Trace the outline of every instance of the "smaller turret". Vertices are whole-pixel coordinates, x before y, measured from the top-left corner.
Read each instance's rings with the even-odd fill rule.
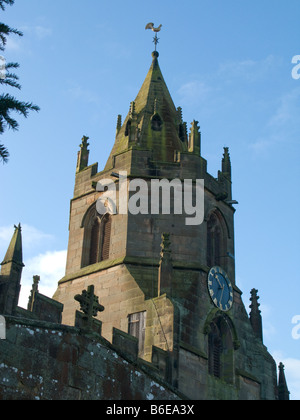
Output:
[[[89,153],[89,149],[88,151],[89,142],[88,144],[89,137],[83,136],[81,145],[79,146],[80,148],[80,152],[79,150],[78,154],[77,164],[76,173],[82,172],[81,171],[88,167]]]
[[[231,163],[230,159],[229,148],[228,147],[224,147],[224,153],[222,161],[222,172],[224,176],[231,180]]]
[[[258,294],[258,290],[252,288],[251,293],[251,299],[250,297],[251,302],[250,309],[251,309],[250,316],[250,321],[254,332],[258,339],[259,338],[263,343],[263,336],[262,321],[261,312],[259,309],[260,304],[258,302],[259,297]]]
[[[122,115],[119,114],[117,120],[116,134],[117,136],[122,126]]]
[[[227,202],[232,200],[232,178],[231,165],[231,161],[228,147],[224,147],[224,152],[222,160],[222,166],[221,171],[218,172],[218,180],[222,186],[223,186],[225,195]],[[222,195],[220,199],[224,199]],[[234,203],[229,203],[232,204],[237,204],[236,202]]]
[[[290,393],[287,386],[287,383],[284,370],[284,366],[281,362],[279,365],[279,372],[278,391],[278,399],[282,401],[286,401],[290,400]]]
[[[35,295],[40,292],[39,291],[38,287],[40,280],[40,276],[34,276],[33,279],[33,283],[31,292],[28,303],[27,310],[31,311],[32,313],[33,309],[33,304],[35,299]]]

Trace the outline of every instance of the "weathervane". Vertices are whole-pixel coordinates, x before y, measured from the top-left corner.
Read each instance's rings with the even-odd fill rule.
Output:
[[[159,27],[155,28],[154,25],[154,23],[148,23],[145,28],[147,31],[147,29],[151,29],[154,33],[155,31],[155,38],[154,36],[153,41],[155,45],[155,53],[157,49],[157,44],[159,43],[158,32],[162,31],[161,30],[162,25],[160,23]]]

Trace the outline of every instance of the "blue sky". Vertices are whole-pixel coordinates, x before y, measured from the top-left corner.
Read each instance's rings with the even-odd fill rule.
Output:
[[[90,136],[90,163],[99,162],[99,168],[103,168],[113,144],[118,113],[126,116],[131,101],[135,98],[151,64],[152,32],[144,30],[146,23],[163,24],[158,47],[160,66],[176,106],[182,106],[184,121],[198,120],[202,130],[202,154],[208,161],[208,171],[217,177],[224,146],[230,147],[233,171],[233,198],[239,201],[235,219],[237,285],[244,291],[243,300],[248,309],[251,288],[259,289],[264,326],[265,344],[278,362],[283,360],[293,398],[300,399],[300,341],[292,338],[292,318],[300,313],[299,239],[300,229],[299,215],[300,101],[300,80],[292,79],[292,58],[300,53],[300,0],[202,0],[120,1],[88,0],[84,3],[77,0],[16,0],[16,4],[0,14],[2,21],[23,31],[24,38],[11,37],[4,55],[7,61],[17,61],[22,65],[18,72],[22,86],[22,92],[13,91],[19,98],[32,101],[41,107],[40,114],[31,114],[27,120],[20,119],[20,132],[6,132],[0,140],[9,148],[11,157],[8,165],[0,166],[1,193],[0,210],[0,256],[4,255],[13,232],[13,225],[22,222],[23,229],[25,271],[22,286],[22,302],[26,305],[33,274],[42,274],[41,290],[49,295],[54,292],[57,281],[63,276],[68,236],[69,204],[73,194],[77,150],[83,135]]]

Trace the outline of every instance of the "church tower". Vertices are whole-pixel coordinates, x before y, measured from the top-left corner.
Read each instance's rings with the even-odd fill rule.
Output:
[[[104,169],[99,172],[97,164],[89,165],[88,137],[83,137],[78,156],[74,194],[71,200],[68,253],[65,277],[60,281],[54,298],[64,304],[63,323],[73,325],[75,310],[80,307],[73,297],[92,285],[105,310],[98,316],[102,323],[102,335],[111,342],[113,327],[139,338],[139,356],[152,364],[172,386],[190,399],[276,399],[276,365],[263,343],[260,312],[258,307],[256,291],[252,293],[252,310],[251,321],[247,313],[235,277],[234,221],[235,210],[232,195],[232,173],[229,149],[225,147],[217,178],[207,173],[207,162],[201,153],[201,134],[199,124],[195,119],[190,127],[183,121],[181,108],[175,107],[159,66],[159,53],[154,51],[151,66],[137,97],[130,103],[129,112],[124,121],[118,116],[115,142]]]

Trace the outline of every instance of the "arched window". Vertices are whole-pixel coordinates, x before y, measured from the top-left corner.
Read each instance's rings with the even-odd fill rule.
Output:
[[[213,212],[210,216],[207,222],[207,264],[209,267],[218,266],[224,267],[226,269],[223,264],[226,264],[227,238],[224,227],[224,220],[222,220],[222,216],[217,213],[218,212]]]
[[[111,215],[105,215],[102,221],[102,225],[101,234],[102,235],[101,242],[101,251],[100,260],[103,261],[109,259],[110,248],[111,230],[112,219]]]
[[[154,131],[161,131],[163,123],[161,118],[160,118],[159,114],[156,113],[156,114],[152,116],[151,121],[151,129]]]
[[[97,213],[96,208],[92,207],[88,212],[85,217],[83,221],[84,234],[84,238],[82,256],[82,267],[85,267],[109,259],[110,255],[111,231],[112,222],[112,218],[110,214],[100,215]]]
[[[127,125],[126,123],[125,134],[126,137],[129,136],[131,128],[131,120],[128,120]]]
[[[101,228],[101,224],[100,219],[97,217],[95,217],[91,232],[90,243],[90,252],[89,265],[96,264],[99,260],[100,246]]]
[[[225,315],[219,315],[210,323],[208,337],[208,364],[209,374],[213,375],[214,377],[222,379],[229,383],[233,383],[233,351],[234,349],[233,336],[230,319]]]
[[[208,339],[209,353],[209,373],[214,376],[218,378],[220,378],[221,374],[221,364],[222,344],[222,340],[221,333],[219,329],[214,322],[210,326],[211,331],[210,332]]]

